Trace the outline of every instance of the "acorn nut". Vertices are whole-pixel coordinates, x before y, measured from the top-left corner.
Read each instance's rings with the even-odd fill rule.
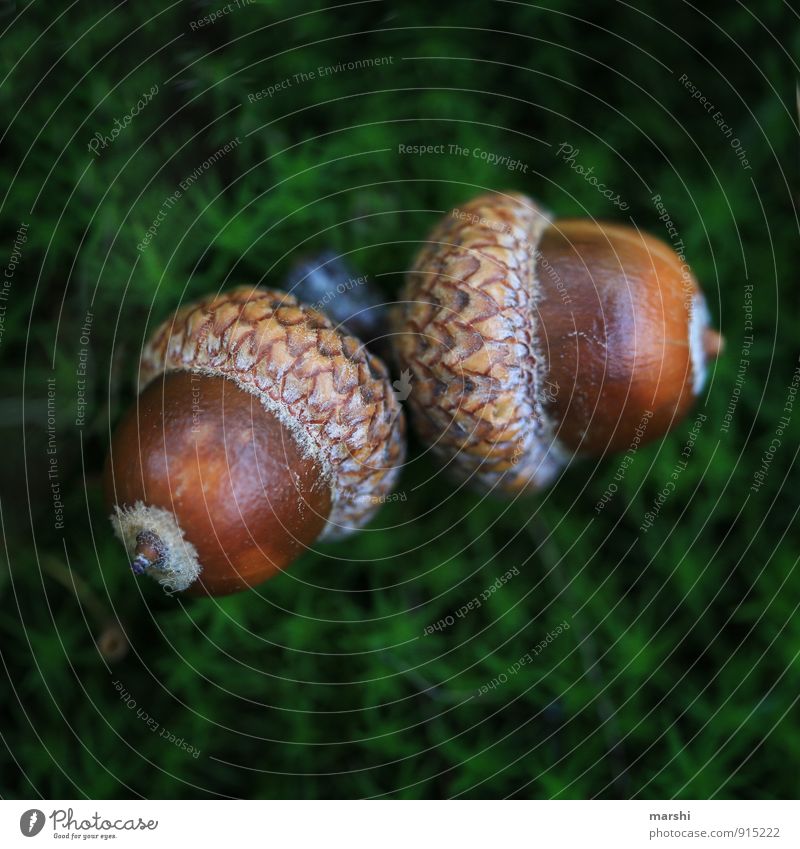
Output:
[[[390,385],[386,367],[354,338],[336,330],[324,315],[278,290],[241,287],[182,308],[158,328],[144,348],[139,373],[140,397],[116,429],[106,467],[106,493],[115,530],[129,553],[133,572],[150,574],[169,591],[219,595],[254,586],[283,569],[316,540],[341,538],[364,526],[393,487],[404,455],[404,417]]]
[[[467,480],[480,490],[511,494],[546,487],[574,455],[598,455],[627,448],[638,435],[642,443],[662,437],[684,417],[704,384],[708,362],[719,354],[723,339],[710,327],[707,304],[689,267],[666,244],[627,226],[577,219],[555,220],[532,199],[517,193],[483,195],[448,214],[433,230],[408,276],[400,306],[394,310],[394,347],[401,368],[411,369],[416,391],[409,399],[413,421],[420,437],[460,480]]]

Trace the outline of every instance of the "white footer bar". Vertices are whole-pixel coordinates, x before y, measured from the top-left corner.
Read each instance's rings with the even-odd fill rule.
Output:
[[[0,847],[82,843],[191,849],[217,845],[222,849],[244,849],[251,846],[308,847],[331,849],[426,849],[439,846],[451,849],[548,849],[553,846],[625,849],[648,847],[790,847],[800,847],[800,804],[793,801],[504,801],[236,801],[0,801]]]

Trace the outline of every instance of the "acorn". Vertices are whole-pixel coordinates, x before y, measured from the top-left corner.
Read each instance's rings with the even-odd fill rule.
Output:
[[[547,487],[574,456],[596,456],[658,439],[683,419],[704,385],[708,363],[720,353],[723,339],[710,327],[707,304],[690,269],[667,244],[627,226],[580,219],[554,220],[538,203],[519,193],[483,195],[444,216],[424,244],[406,281],[401,303],[393,310],[394,347],[400,368],[410,369],[416,390],[409,401],[416,432],[456,477],[484,491],[511,494]]]
[[[104,480],[115,531],[128,552],[133,573],[153,576],[168,592],[220,595],[255,586],[285,568],[316,541],[342,538],[366,524],[393,487],[404,456],[404,416],[390,384],[386,367],[355,338],[334,328],[326,316],[282,291],[241,286],[181,308],[157,329],[144,348],[139,370],[140,396],[114,432]]]

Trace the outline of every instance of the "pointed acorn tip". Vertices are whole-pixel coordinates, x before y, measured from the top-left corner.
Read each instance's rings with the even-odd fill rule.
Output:
[[[724,339],[721,334],[711,328],[707,328],[704,332],[703,337],[703,349],[708,360],[714,360],[721,355],[724,349]]]

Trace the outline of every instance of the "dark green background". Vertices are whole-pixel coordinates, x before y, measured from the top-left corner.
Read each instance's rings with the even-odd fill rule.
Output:
[[[800,577],[797,568],[798,406],[758,494],[748,490],[775,433],[800,352],[797,288],[797,11],[784,3],[663,3],[361,2],[326,10],[303,4],[254,2],[195,32],[189,24],[225,3],[42,3],[2,4],[2,266],[21,221],[30,226],[7,301],[0,351],[3,545],[0,571],[1,795],[17,796],[472,797],[783,797],[796,795],[800,741],[797,719]],[[107,521],[99,481],[110,429],[132,398],[137,355],[145,335],[182,300],[243,281],[278,285],[297,254],[327,247],[342,253],[392,299],[424,235],[439,215],[485,188],[528,191],[559,214],[617,218],[666,238],[650,195],[661,194],[729,345],[697,407],[707,416],[686,469],[652,529],[643,535],[639,523],[681,456],[694,415],[663,441],[641,449],[602,514],[593,508],[617,472],[619,458],[574,465],[547,494],[511,504],[479,499],[434,475],[427,458],[410,464],[399,487],[408,497],[383,508],[368,534],[306,555],[293,569],[254,592],[217,600],[167,599],[152,582],[135,582]],[[512,173],[470,157],[398,155],[398,144],[455,143],[520,158],[528,173]],[[380,55],[394,57],[389,66],[335,73],[250,104],[247,95],[300,72]],[[164,201],[199,164],[236,136],[242,142],[182,194],[144,252],[136,247]],[[55,437],[65,528],[57,530],[48,475],[47,378],[55,378]],[[514,565],[520,572],[483,606],[444,631],[423,637],[424,629],[471,599]],[[630,208],[622,213],[555,155],[564,141],[581,150],[578,161],[624,197]],[[75,426],[80,337],[87,310],[92,311],[86,424]],[[573,625],[519,673],[481,697],[475,694],[566,619]],[[106,665],[94,644],[107,619],[122,621],[132,648],[123,660]],[[155,83],[160,92],[99,157],[86,149],[95,132],[107,133]],[[751,168],[745,171],[717,123],[679,81],[683,73],[703,92],[745,147]],[[746,285],[753,285],[753,340],[749,366],[737,390]],[[150,730],[138,710],[201,752],[196,759]],[[125,707],[113,682],[118,680],[138,706]],[[731,426],[723,432],[723,415],[738,390]]]

